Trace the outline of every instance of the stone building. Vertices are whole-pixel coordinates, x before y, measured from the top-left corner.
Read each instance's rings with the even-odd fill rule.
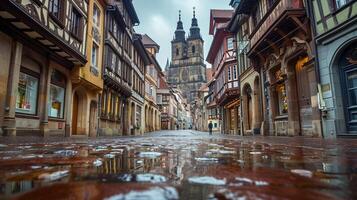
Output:
[[[310,15],[316,47],[316,63],[318,67],[318,75],[317,79],[319,83],[319,106],[322,111],[322,124],[324,137],[349,136],[357,134],[357,1],[348,0],[333,0],[329,1],[321,0],[308,1],[308,10]]]
[[[86,65],[88,60],[86,56],[92,54],[86,45],[94,39],[92,36],[87,36],[88,22],[92,23],[92,19],[88,20],[88,15],[93,16],[95,4],[100,11],[103,5],[101,1],[76,1],[68,0],[58,1],[54,0],[46,1],[23,1],[3,0],[0,5],[0,60],[1,64],[0,77],[0,124],[2,133],[9,136],[34,134],[45,136],[56,135],[69,136],[73,133],[88,134],[90,128],[89,121],[96,119],[89,117],[93,112],[89,110],[91,103],[95,111],[97,91],[101,88],[101,81],[97,79],[95,73],[90,72],[90,64]],[[85,89],[83,94],[87,92],[87,88],[96,88],[87,97],[83,106],[85,113],[82,119],[75,121],[71,119],[76,117],[76,112],[73,112],[73,102],[76,97],[77,83],[81,83]],[[102,17],[96,19],[99,23],[103,22]]]
[[[245,36],[241,35],[238,39],[242,47],[243,51],[249,58],[249,62],[242,66],[245,73],[252,73],[251,77],[258,77],[256,78],[245,78],[246,82],[242,87],[242,91],[244,106],[243,113],[253,113],[250,111],[263,110],[263,116],[257,115],[254,111],[251,119],[246,117],[244,118],[251,121],[242,124],[256,130],[262,120],[260,127],[263,127],[261,133],[269,135],[310,136],[320,137],[322,135],[320,113],[318,105],[318,99],[316,65],[310,26],[306,11],[306,6],[303,0],[261,0],[257,1],[241,0],[238,5],[236,11],[237,15],[247,18],[243,33],[248,35],[249,40],[248,44],[244,44]],[[249,66],[261,75],[253,75],[257,73],[250,71]],[[258,104],[262,108],[255,108]],[[261,93],[261,102],[258,98]]]
[[[220,109],[221,132],[227,134],[240,134],[240,101],[239,76],[236,55],[234,40],[234,35],[227,30],[228,23],[231,19],[234,10],[211,10],[210,19],[210,27],[209,33],[214,37],[207,57],[207,61],[212,64],[213,76],[215,78],[213,96],[216,105],[216,109]]]
[[[158,87],[160,83],[158,82],[160,81],[159,76],[163,74],[160,66],[156,59],[156,54],[159,53],[160,46],[147,35],[146,34],[142,36],[142,41],[149,55],[150,64],[146,66],[145,75],[145,121],[146,119],[145,126],[145,132],[150,132],[160,130],[161,127],[160,112],[159,108],[157,104],[157,93]]]
[[[171,64],[166,73],[167,75],[169,84],[174,87],[178,87],[183,93],[183,97],[188,99],[188,101],[193,101],[197,97],[199,88],[206,82],[206,77],[205,73],[206,69],[206,65],[204,63],[204,42],[201,36],[199,27],[197,19],[194,14],[190,30],[188,37],[186,39],[186,35],[181,18],[181,14],[180,14],[176,29],[174,38],[171,43],[172,49]]]
[[[142,60],[140,66],[134,66],[136,61],[134,61],[134,47],[133,43],[134,39],[134,31],[133,26],[138,24],[139,20],[132,3],[130,0],[125,0],[121,1],[109,0],[106,8],[105,15],[106,20],[105,29],[105,46],[103,68],[102,74],[103,72],[104,87],[101,98],[100,111],[101,109],[99,132],[100,135],[125,135],[134,134],[133,130],[135,122],[135,117],[130,117],[133,115],[132,108],[137,108],[133,99],[133,77],[140,77],[134,81],[138,81],[141,86],[135,86],[136,93],[140,93],[139,88],[143,89],[143,80],[140,74],[144,72],[144,65]],[[132,72],[136,69],[135,73]]]

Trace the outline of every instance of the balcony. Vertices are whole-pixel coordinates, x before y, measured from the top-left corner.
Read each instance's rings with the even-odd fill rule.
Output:
[[[267,12],[263,17],[258,23],[255,28],[250,35],[251,47],[250,53],[255,50],[261,51],[264,47],[271,46],[285,37],[298,28],[302,28],[305,29],[305,22],[301,21],[301,17],[305,15],[305,10],[302,0],[278,0]],[[256,13],[252,13],[253,16]]]
[[[216,93],[217,104],[222,106],[233,99],[239,98],[240,94],[239,80],[236,80],[225,83],[224,86]]]

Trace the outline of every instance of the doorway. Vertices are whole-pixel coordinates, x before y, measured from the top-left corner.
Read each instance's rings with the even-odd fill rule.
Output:
[[[312,84],[316,83],[315,78],[315,74],[313,64],[308,64],[309,59],[306,55],[306,57],[302,57],[298,59],[295,65],[296,79],[298,99],[299,112],[300,132],[301,135],[312,135],[313,126],[312,125],[312,105],[311,100],[312,88]]]
[[[90,104],[90,108],[89,125],[89,136],[94,137],[97,135],[97,122],[98,124],[97,117],[97,102],[93,101],[92,100]]]

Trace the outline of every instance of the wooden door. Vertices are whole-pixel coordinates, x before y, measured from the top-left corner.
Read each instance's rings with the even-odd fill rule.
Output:
[[[75,93],[73,96],[73,102],[72,119],[72,135],[76,135],[77,134],[78,118],[78,95]]]
[[[314,73],[314,69],[313,65],[306,65],[306,63],[307,59],[306,58],[297,62],[296,67],[296,75],[298,99],[299,110],[300,126],[300,131],[302,135],[311,135],[312,133],[312,115],[311,94],[311,88],[314,87],[313,83],[315,83],[314,78],[315,74]]]
[[[97,103],[93,101],[92,101],[90,105],[90,114],[89,118],[90,116],[89,123],[89,136],[93,136],[92,137],[96,136],[97,132]]]

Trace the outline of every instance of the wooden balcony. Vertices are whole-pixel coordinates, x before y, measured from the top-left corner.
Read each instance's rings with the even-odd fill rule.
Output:
[[[260,50],[264,48],[257,48],[260,46],[268,47],[285,37],[295,30],[298,27],[305,29],[304,21],[300,18],[305,15],[306,11],[303,5],[303,0],[278,0],[268,11],[258,23],[255,28],[250,35],[251,47],[249,54],[258,49]],[[266,42],[263,44],[261,43]]]
[[[13,37],[19,40],[24,44],[30,46],[34,49],[48,53],[52,57],[69,68],[71,68],[75,65],[84,65],[87,61],[85,55],[86,46],[85,48],[87,22],[87,11],[88,5],[86,1],[82,0],[72,1],[67,2],[71,4],[76,4],[77,7],[82,16],[81,25],[82,26],[79,35],[75,35],[70,30],[70,16],[64,15],[60,21],[55,17],[53,17],[49,11],[47,3],[43,3],[43,1],[8,0],[3,0],[0,4],[0,25],[1,29]]]
[[[233,99],[239,98],[240,94],[240,92],[239,81],[237,80],[233,81],[232,81],[225,83],[223,87],[218,91],[216,95],[217,103],[218,105],[222,106],[229,102]]]

